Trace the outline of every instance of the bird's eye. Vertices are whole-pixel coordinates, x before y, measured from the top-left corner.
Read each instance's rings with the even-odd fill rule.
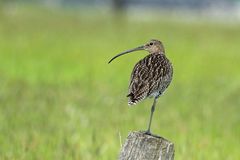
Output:
[[[152,41],[150,44],[151,45],[153,45]]]

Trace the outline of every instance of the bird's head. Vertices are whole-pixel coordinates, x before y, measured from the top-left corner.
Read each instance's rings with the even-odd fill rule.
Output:
[[[150,54],[155,53],[160,53],[164,54],[165,50],[164,51],[164,47],[161,41],[153,39],[151,40],[143,46],[144,50],[148,51]]]
[[[116,58],[125,54],[132,52],[141,50],[145,50],[149,52],[151,54],[155,53],[164,54],[165,50],[164,51],[164,47],[161,41],[153,39],[151,40],[145,44],[141,46],[137,47],[136,48],[125,51],[119,54],[118,54],[111,59],[108,63],[109,63],[115,59]]]

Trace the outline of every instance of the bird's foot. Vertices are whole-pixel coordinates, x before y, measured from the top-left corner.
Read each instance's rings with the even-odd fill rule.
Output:
[[[154,137],[159,138],[161,138],[161,136],[153,134],[149,131],[147,130],[148,131],[143,131],[144,134]]]
[[[151,130],[146,130],[148,131],[144,131],[144,134],[151,135],[153,134],[149,131]]]

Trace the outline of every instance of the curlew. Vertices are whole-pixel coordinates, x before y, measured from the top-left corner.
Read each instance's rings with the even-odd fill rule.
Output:
[[[145,133],[147,134],[151,134],[150,128],[151,128],[152,119],[156,104],[158,99],[163,93],[167,88],[171,82],[173,74],[173,68],[171,63],[166,56],[164,47],[161,41],[153,39],[147,43],[134,49],[128,50],[117,55],[112,58],[108,63],[112,62],[116,58],[123,55],[134,51],[145,50],[149,52],[149,54],[137,63],[133,69],[131,76],[129,87],[129,94],[126,96],[129,97],[128,105],[134,105],[143,100],[149,97],[153,97],[154,99],[151,109],[151,112],[147,130]]]

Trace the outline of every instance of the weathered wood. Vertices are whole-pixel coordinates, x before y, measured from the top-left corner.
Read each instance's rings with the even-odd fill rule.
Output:
[[[143,132],[131,132],[128,136],[126,141],[122,148],[120,153],[119,160],[174,160],[174,144],[171,142],[161,137],[153,135],[148,135]]]

